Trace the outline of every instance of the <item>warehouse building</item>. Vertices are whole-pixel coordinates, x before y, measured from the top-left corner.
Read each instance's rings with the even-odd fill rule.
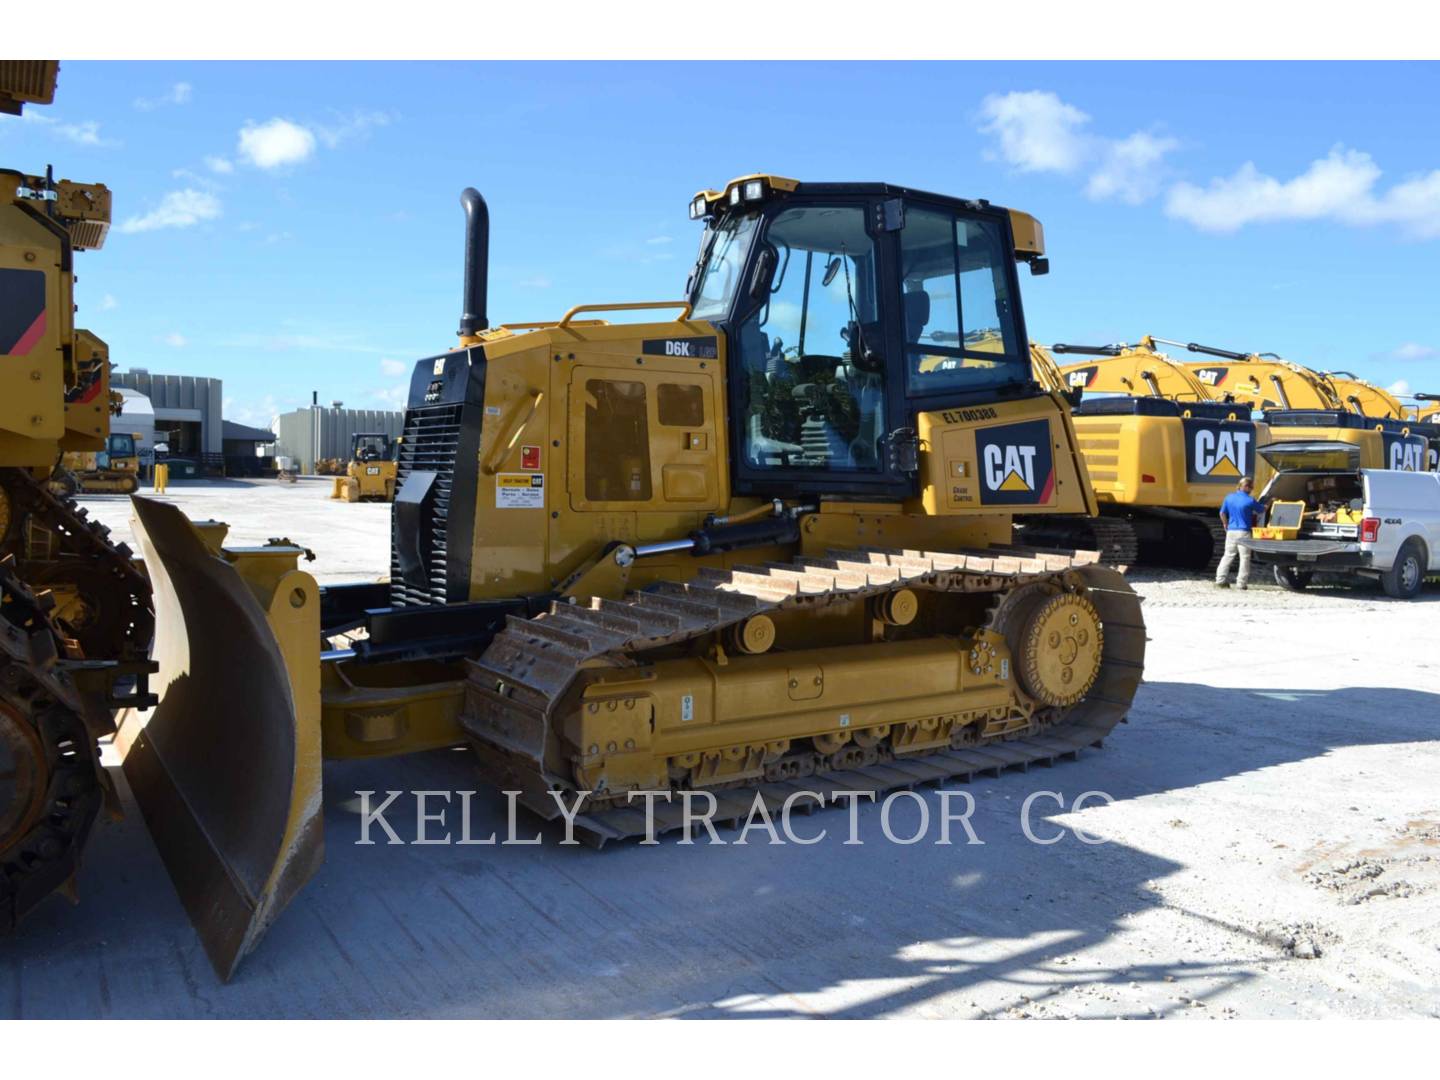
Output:
[[[144,368],[112,373],[112,388],[129,388],[148,399],[152,410],[155,441],[167,444],[171,455],[189,457],[219,466],[223,454],[222,383],[221,379],[183,375],[153,375]]]
[[[395,439],[402,433],[403,413],[399,411],[359,409],[347,409],[337,404],[327,407],[314,406],[279,415],[275,423],[275,457],[289,457],[303,473],[314,474],[317,459],[348,460],[352,435],[358,433],[384,433]]]
[[[153,457],[155,440],[155,419],[152,406],[148,398],[135,389],[123,388],[114,388],[113,392],[120,394],[122,399],[121,414],[111,420],[111,431],[117,433],[129,433],[134,437],[138,454],[147,465]]]
[[[267,429],[257,428],[226,420],[223,424],[223,441],[225,461],[225,475],[231,477],[249,477],[267,475],[272,471],[275,434]]]

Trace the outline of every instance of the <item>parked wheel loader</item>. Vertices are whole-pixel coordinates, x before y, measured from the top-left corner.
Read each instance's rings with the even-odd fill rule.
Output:
[[[1048,516],[1023,519],[1023,538],[1032,544],[1097,547],[1104,561],[1120,565],[1160,565],[1188,569],[1214,569],[1224,549],[1223,527],[1217,516],[1219,505],[1241,477],[1255,473],[1257,446],[1268,441],[1267,425],[1252,420],[1250,403],[1226,402],[1184,367],[1156,349],[1156,339],[1144,336],[1139,343],[1096,346],[1057,344],[1051,347],[1057,356],[1085,358],[1058,368],[1044,348],[1032,347],[1036,369],[1052,366],[1054,381],[1079,397],[1072,410],[1079,446],[1102,511],[1099,518]]]
[[[331,498],[353,503],[361,501],[393,501],[396,489],[397,464],[395,456],[399,446],[385,433],[357,433],[352,434],[350,456],[343,476],[337,476],[333,482]]]
[[[317,587],[293,545],[227,550],[220,524],[191,522],[174,506],[135,496],[136,534],[156,590],[159,705],[124,717],[117,740],[131,787],[216,970],[226,978],[321,861],[321,763],[468,744],[481,777],[545,819],[573,806],[575,833],[596,844],[646,832],[636,793],[656,792],[656,832],[683,827],[683,800],[713,799],[720,819],[743,817],[756,797],[775,807],[799,790],[881,791],[1065,756],[1099,743],[1126,714],[1141,678],[1146,635],[1137,596],[1091,552],[1031,550],[1011,543],[1015,514],[1096,512],[1064,396],[1037,385],[1030,369],[1017,266],[1046,271],[1040,223],[1016,210],[884,184],[809,183],[761,173],[695,195],[689,209],[704,231],[683,300],[576,306],[556,321],[490,325],[486,304],[489,211],[476,190],[466,190],[465,303],[457,346],[415,364],[399,447],[389,582]],[[613,324],[597,315],[641,311],[644,321]]]
[[[113,732],[110,707],[151,702],[146,688],[153,623],[149,585],[129,551],[48,482],[64,455],[106,452],[110,420],[110,366],[104,341],[74,324],[74,260],[77,253],[102,247],[111,219],[111,194],[103,184],[56,180],[49,168],[42,175],[0,168],[0,632],[0,857],[0,936],[54,891],[74,895],[75,878],[87,837],[103,805],[116,806],[113,790],[98,760],[97,740]],[[53,61],[0,61],[0,112],[52,101],[59,66]]]

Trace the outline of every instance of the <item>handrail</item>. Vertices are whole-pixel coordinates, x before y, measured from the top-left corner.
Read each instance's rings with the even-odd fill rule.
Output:
[[[643,310],[673,308],[683,308],[683,312],[675,321],[684,321],[688,319],[693,309],[691,302],[687,301],[667,301],[577,305],[569,309],[557,324],[558,328],[565,328],[569,326],[573,316],[583,312]]]
[[[559,325],[556,320],[539,321],[501,324],[500,329],[515,331],[520,330],[532,330],[549,328]],[[589,319],[570,323],[575,326],[598,326],[609,325],[605,320],[597,319]]]

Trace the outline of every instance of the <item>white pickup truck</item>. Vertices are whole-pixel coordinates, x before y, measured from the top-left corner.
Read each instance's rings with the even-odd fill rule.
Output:
[[[1307,587],[1317,572],[1378,578],[1388,596],[1410,600],[1420,593],[1427,575],[1440,571],[1440,474],[1358,468],[1358,449],[1341,443],[1277,444],[1258,450],[1277,471],[1260,496],[1269,509],[1267,520],[1246,543],[1256,561],[1271,566],[1277,583],[1294,591]]]

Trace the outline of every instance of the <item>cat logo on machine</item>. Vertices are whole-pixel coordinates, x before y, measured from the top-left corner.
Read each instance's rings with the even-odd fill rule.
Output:
[[[1187,449],[1187,481],[1192,482],[1234,483],[1242,476],[1253,474],[1254,425],[1223,425],[1218,422],[1192,419],[1185,421]]]
[[[1224,381],[1228,373],[1228,367],[1205,367],[1196,369],[1195,374],[1198,380],[1208,386],[1220,386]]]
[[[1385,433],[1384,438],[1386,459],[1389,469],[1400,471],[1423,471],[1426,460],[1427,443],[1422,437]]]
[[[1041,419],[976,430],[976,442],[980,465],[982,504],[1046,504],[1052,500],[1055,481],[1049,421]]]
[[[1099,373],[1099,366],[1091,366],[1087,367],[1074,369],[1066,373],[1066,383],[1071,388],[1088,388]]]

